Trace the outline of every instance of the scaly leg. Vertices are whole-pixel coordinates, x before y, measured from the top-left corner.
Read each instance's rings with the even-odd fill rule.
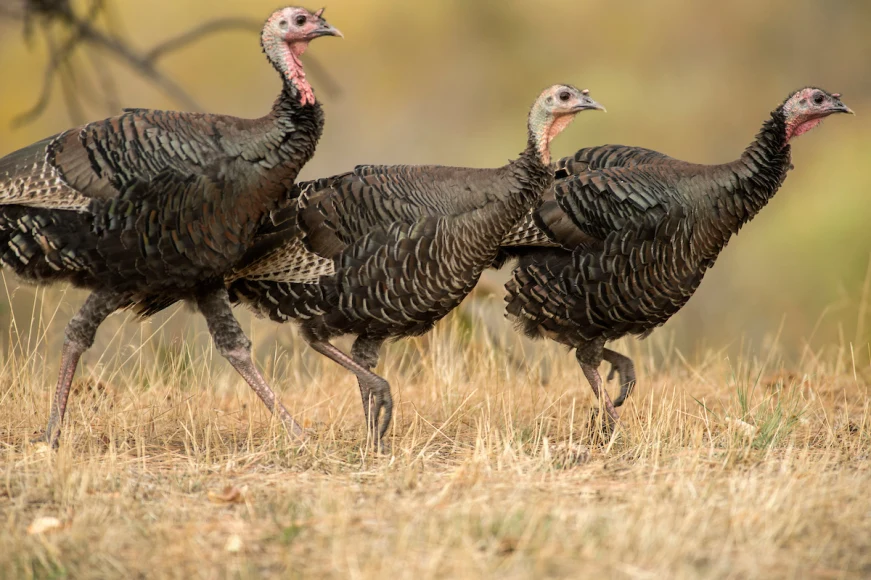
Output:
[[[603,359],[612,365],[612,367],[608,375],[607,380],[611,382],[617,373],[619,377],[621,390],[618,398],[614,400],[614,407],[620,407],[633,390],[636,384],[636,378],[634,365],[631,359],[621,354],[609,349],[603,349]]]
[[[582,364],[581,366],[585,376],[590,384],[594,393],[598,399],[602,400],[606,411],[609,417],[609,427],[612,427],[620,423],[618,414],[607,392],[602,386],[602,380],[598,370],[594,367]]]
[[[254,364],[251,354],[251,342],[244,333],[232,312],[227,291],[223,288],[198,297],[197,306],[205,318],[211,335],[218,350],[245,380],[272,413],[278,416],[290,433],[300,439],[304,439],[304,431],[293,418],[264,379]]]
[[[58,381],[46,430],[43,439],[53,448],[57,447],[62,423],[67,406],[71,386],[81,355],[92,346],[97,330],[104,320],[125,301],[126,296],[107,290],[97,290],[90,295],[76,315],[71,319],[66,328]]]
[[[315,351],[327,357],[356,375],[361,386],[361,393],[365,392],[366,400],[365,405],[371,395],[373,402],[366,425],[377,425],[375,444],[379,448],[387,432],[392,416],[393,403],[389,383],[384,379],[363,366],[333,345],[326,341],[318,340],[311,331],[303,328],[303,336]],[[379,420],[383,409],[383,415]]]
[[[611,427],[619,423],[619,416],[607,392],[603,387],[601,377],[598,371],[598,367],[603,359],[604,340],[600,340],[586,343],[577,347],[576,354],[576,358],[596,397],[602,402],[612,424]]]
[[[375,339],[358,335],[351,349],[351,356],[359,365],[370,372],[378,365],[380,349],[384,339]],[[365,419],[370,436],[374,439],[378,437],[377,424],[378,417],[371,411],[375,409],[376,399],[370,382],[358,376],[358,384],[361,394]],[[387,412],[392,414],[392,408]],[[386,417],[389,424],[390,417]]]

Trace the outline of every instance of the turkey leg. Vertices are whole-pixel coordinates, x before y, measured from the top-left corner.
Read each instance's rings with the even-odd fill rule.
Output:
[[[77,314],[71,319],[66,328],[58,380],[49,419],[43,440],[53,448],[57,448],[62,423],[67,406],[71,386],[81,355],[92,346],[97,330],[104,320],[117,309],[125,300],[126,296],[107,290],[98,290],[90,294]]]
[[[223,288],[198,297],[197,305],[206,320],[209,331],[219,352],[236,370],[241,375],[270,411],[277,415],[291,434],[300,439],[304,439],[304,432],[277,397],[254,364],[251,354],[251,341],[244,333],[232,312],[227,291]]]
[[[576,351],[576,358],[597,399],[602,402],[609,419],[609,427],[613,427],[620,424],[619,416],[607,392],[603,387],[602,380],[598,370],[598,365],[602,362],[604,355],[603,349],[604,345],[604,341],[596,341],[580,345]]]
[[[392,416],[393,403],[389,384],[386,380],[365,367],[333,345],[326,341],[317,340],[310,332],[304,329],[303,336],[315,351],[327,357],[356,375],[360,386],[361,394],[364,398],[364,411],[368,409],[367,418],[367,428],[372,426],[375,445],[380,448],[381,443],[387,432]],[[364,343],[359,349],[366,350],[372,347]]]
[[[375,339],[359,336],[352,345],[351,356],[360,366],[371,371],[378,365],[380,348],[383,343],[383,339]],[[358,376],[358,385],[360,390],[367,427],[372,438],[383,437],[383,433],[376,431],[378,416],[371,412],[375,409],[376,399],[370,382]],[[389,424],[392,413],[392,399],[389,408],[385,408],[385,422]]]
[[[603,359],[612,365],[612,367],[607,378],[608,381],[614,380],[615,374],[619,376],[621,390],[618,398],[613,401],[614,407],[620,407],[632,392],[636,383],[636,378],[634,365],[631,359],[621,354],[609,349],[603,349]]]

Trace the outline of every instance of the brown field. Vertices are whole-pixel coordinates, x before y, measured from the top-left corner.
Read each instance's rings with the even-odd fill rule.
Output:
[[[246,319],[264,368],[287,404],[312,432],[302,449],[284,435],[245,386],[209,347],[199,319],[182,310],[146,324],[123,324],[124,316],[110,318],[81,374],[58,452],[30,442],[47,418],[63,324],[78,297],[24,289],[9,296],[19,313],[29,300],[32,315],[11,320],[0,381],[0,578],[105,577],[254,578],[272,575],[325,578],[558,577],[603,576],[625,578],[866,577],[871,574],[871,412],[868,359],[845,342],[817,352],[806,348],[795,368],[782,364],[776,336],[766,348],[748,349],[737,360],[717,350],[699,354],[694,363],[670,345],[668,328],[644,342],[628,341],[617,346],[637,357],[641,384],[624,411],[625,428],[608,440],[597,431],[591,394],[571,356],[552,344],[519,344],[503,323],[478,324],[480,310],[499,306],[485,298],[471,301],[427,338],[391,345],[380,368],[393,385],[397,404],[389,455],[375,455],[364,445],[359,396],[352,376],[301,348],[291,329]],[[41,522],[50,529],[32,534]]]

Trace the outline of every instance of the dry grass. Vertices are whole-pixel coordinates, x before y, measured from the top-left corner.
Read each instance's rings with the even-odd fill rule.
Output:
[[[364,433],[355,382],[346,373],[307,354],[292,338],[262,361],[285,401],[314,433],[302,450],[288,441],[239,379],[207,347],[199,325],[189,329],[189,347],[159,335],[143,342],[158,326],[114,326],[117,338],[99,347],[83,372],[58,453],[28,443],[47,419],[62,320],[51,300],[36,301],[30,331],[13,324],[0,382],[0,577],[156,577],[203,578],[283,576],[328,578],[553,577],[605,576],[639,578],[858,577],[871,575],[871,410],[865,366],[856,366],[849,346],[806,355],[799,369],[782,368],[768,351],[733,362],[714,352],[691,365],[657,341],[623,344],[639,361],[641,386],[624,411],[627,429],[611,440],[601,440],[590,414],[592,399],[571,356],[551,344],[530,351],[522,365],[484,336],[468,333],[468,319],[455,315],[426,340],[392,345],[380,369],[392,382],[398,403],[390,456],[374,456],[359,440]],[[58,518],[46,532],[30,534],[27,527],[44,517]],[[259,322],[252,327],[259,345],[273,326]],[[195,318],[180,312],[175,318],[186,324]]]

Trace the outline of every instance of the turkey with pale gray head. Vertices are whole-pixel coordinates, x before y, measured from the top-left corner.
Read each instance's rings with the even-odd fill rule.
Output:
[[[527,336],[549,338],[575,349],[577,359],[596,396],[601,398],[612,421],[619,419],[615,407],[620,406],[635,385],[635,371],[631,359],[605,347],[606,342],[628,335],[645,336],[680,310],[696,290],[703,277],[732,236],[767,204],[791,170],[790,142],[834,113],[853,113],[837,95],[810,86],[794,93],[773,111],[756,138],[736,161],[719,165],[702,165],[681,161],[648,149],[615,145],[587,148],[554,164],[555,180],[540,206],[506,238],[509,244],[524,246],[504,248],[504,252],[521,256],[507,287],[507,311]],[[612,405],[597,369],[603,359],[613,365],[608,379],[619,373],[622,391]],[[562,246],[549,248],[527,247],[537,245]]]
[[[304,8],[288,7],[274,12],[262,28],[261,43],[268,60],[281,75],[283,88],[271,111],[262,118],[250,120],[221,115],[130,109],[121,115],[70,130],[0,158],[0,262],[26,280],[38,283],[67,282],[93,292],[67,327],[58,382],[46,433],[47,442],[56,444],[75,370],[81,354],[92,345],[97,328],[109,314],[130,307],[147,316],[180,300],[191,300],[205,317],[216,346],[263,400],[294,432],[300,430],[251,362],[250,345],[232,313],[223,278],[247,251],[265,214],[276,208],[304,164],[312,157],[323,127],[323,113],[312,92],[299,59],[313,38],[341,35],[323,19],[322,10],[313,14]]]
[[[432,166],[360,166],[351,172],[301,185],[300,206],[286,208],[260,231],[261,247],[255,245],[229,287],[233,296],[276,321],[297,320],[310,346],[357,375],[368,429],[377,444],[385,434],[393,412],[389,384],[371,371],[378,362],[380,347],[385,340],[424,334],[462,301],[497,255],[504,235],[535,205],[552,181],[549,144],[581,110],[604,109],[586,93],[568,85],[556,85],[542,92],[529,113],[527,147],[516,160],[500,168],[484,169]],[[346,333],[357,337],[349,357],[328,341]]]

